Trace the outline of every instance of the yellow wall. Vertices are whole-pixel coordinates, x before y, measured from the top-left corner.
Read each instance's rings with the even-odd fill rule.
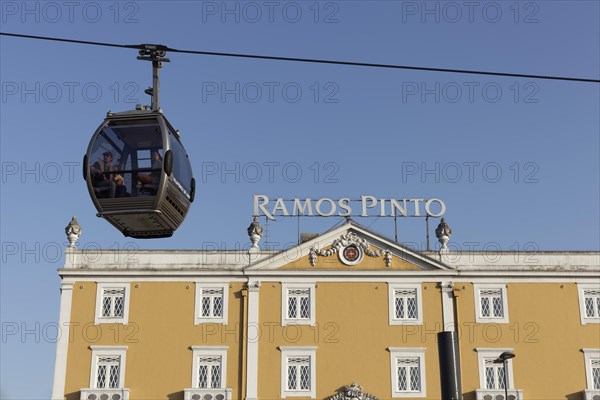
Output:
[[[513,359],[514,387],[523,390],[526,399],[563,399],[568,395],[577,396],[572,398],[579,399],[576,394],[586,388],[584,360],[581,348],[600,348],[600,326],[596,324],[581,325],[580,318],[577,285],[573,283],[509,283],[507,289],[509,316],[509,324],[476,324],[473,285],[469,283],[456,285],[461,288],[457,302],[461,336],[460,343],[463,393],[471,393],[464,400],[474,399],[474,391],[479,388],[479,374],[477,354],[474,348],[512,348],[517,357]]]
[[[386,282],[316,282],[316,326],[281,327],[282,286],[280,282],[262,282],[259,293],[259,318],[261,330],[259,345],[259,399],[276,399],[280,397],[281,379],[281,353],[278,346],[317,346],[317,399],[331,396],[344,385],[357,382],[368,392],[382,399],[389,399],[391,394],[389,347],[425,347],[427,399],[440,399],[438,355],[436,334],[442,328],[442,307],[440,290],[433,281],[421,284],[424,321],[422,327],[388,325],[389,296]],[[195,284],[191,282],[131,282],[129,325],[115,324],[94,325],[96,286],[95,282],[78,282],[74,284],[71,322],[78,324],[72,328],[67,361],[66,395],[68,399],[79,399],[79,389],[89,387],[91,359],[90,345],[127,345],[125,387],[131,388],[131,399],[183,399],[183,389],[191,387],[192,353],[190,346],[228,346],[227,386],[233,389],[233,399],[243,398],[241,369],[242,345],[240,323],[244,323],[243,313],[242,282],[231,283],[229,291],[229,322],[227,326],[211,324],[194,325]],[[577,285],[573,283],[509,283],[507,290],[510,322],[506,324],[476,324],[473,283],[457,283],[458,323],[461,329],[460,342],[463,392],[466,400],[474,399],[474,391],[480,388],[478,360],[475,348],[512,348],[517,356],[513,361],[516,388],[523,389],[526,399],[563,399],[586,388],[582,348],[600,348],[600,324],[580,325]],[[365,258],[364,262],[378,262],[383,260]]]
[[[89,345],[127,345],[125,387],[131,388],[130,398],[135,399],[183,399],[183,389],[192,387],[192,351],[189,346],[229,346],[228,352],[227,385],[239,388],[240,349],[239,324],[241,309],[240,293],[243,283],[232,283],[229,292],[229,323],[226,330],[215,324],[194,325],[195,284],[191,282],[132,282],[131,287],[129,322],[128,328],[121,324],[102,324],[95,326],[101,329],[101,334],[96,341],[94,321],[96,290],[96,284],[92,282],[78,282],[74,285],[71,321],[80,323],[80,329],[75,328],[69,347],[67,362],[67,376],[65,390],[68,399],[79,399],[79,389],[89,387],[92,350]],[[239,398],[240,392],[233,391],[234,398]],[[82,326],[87,326],[87,335],[83,334]]]
[[[391,397],[390,366],[390,354],[386,349],[390,347],[428,347],[425,354],[427,375],[432,378],[426,381],[428,398],[439,398],[439,377],[438,356],[435,331],[425,337],[420,334],[413,334],[415,327],[388,326],[388,287],[386,283],[318,282],[316,290],[316,326],[275,327],[271,336],[263,335],[259,345],[259,399],[279,399],[281,391],[281,354],[277,346],[317,346],[317,399],[333,395],[344,385],[357,382],[368,392],[382,399]],[[261,325],[266,325],[273,322],[281,324],[281,283],[266,283],[261,286],[260,293],[261,300],[259,314]],[[425,283],[422,287],[424,315],[424,322],[429,326],[441,326],[442,321],[440,292],[433,283]]]

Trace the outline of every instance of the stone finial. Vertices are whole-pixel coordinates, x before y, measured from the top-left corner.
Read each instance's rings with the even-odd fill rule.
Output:
[[[392,254],[390,250],[388,249],[389,250],[385,250],[384,257],[386,267],[390,268],[392,265]]]
[[[252,247],[258,250],[259,248],[258,243],[260,240],[262,236],[263,232],[263,228],[262,228],[257,220],[257,217],[254,217],[253,221],[247,229],[248,235],[252,243]]]
[[[75,247],[75,244],[79,238],[82,233],[82,230],[75,216],[73,216],[70,222],[66,227],[65,229],[65,233],[68,239],[70,244],[69,247]]]
[[[451,236],[452,232],[450,228],[446,222],[444,218],[442,218],[440,223],[435,231],[437,237],[442,246],[441,245],[440,253],[444,252],[448,252],[447,242],[448,242]]]
[[[309,261],[311,266],[316,266],[317,260],[317,251],[315,247],[311,247],[309,253]]]

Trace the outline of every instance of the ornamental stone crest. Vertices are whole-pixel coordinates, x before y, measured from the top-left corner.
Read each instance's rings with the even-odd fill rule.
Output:
[[[386,252],[382,250],[372,250],[369,248],[369,244],[365,239],[360,237],[355,232],[347,232],[334,241],[329,249],[318,249],[312,246],[309,252],[309,261],[312,267],[316,265],[318,256],[327,257],[337,253],[339,254],[347,247],[353,245],[363,253],[370,257],[380,257],[386,254]],[[388,259],[391,266],[391,253],[390,256],[386,257],[386,266],[388,266]]]
[[[378,400],[378,398],[363,391],[363,388],[356,383],[351,383],[353,384],[345,386],[341,392],[336,395],[327,398],[327,400]]]

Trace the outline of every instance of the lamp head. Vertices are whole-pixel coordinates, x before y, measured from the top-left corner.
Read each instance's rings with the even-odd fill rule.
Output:
[[[516,357],[516,356],[513,352],[509,351],[506,351],[499,355],[498,359],[494,360],[494,363],[503,363],[508,360]]]

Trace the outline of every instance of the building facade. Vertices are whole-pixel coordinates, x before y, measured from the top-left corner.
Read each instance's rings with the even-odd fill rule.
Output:
[[[350,222],[282,252],[264,251],[254,247],[247,251],[85,251],[69,246],[62,270],[60,324],[68,333],[59,337],[52,399],[85,400],[155,399],[176,400],[279,399],[288,398],[319,399],[333,397],[337,399],[442,399],[437,332],[457,331],[463,400],[506,400],[535,399],[600,400],[600,252],[417,252]],[[502,352],[516,355],[504,364],[497,361]],[[255,245],[260,238],[260,229],[248,230]]]

